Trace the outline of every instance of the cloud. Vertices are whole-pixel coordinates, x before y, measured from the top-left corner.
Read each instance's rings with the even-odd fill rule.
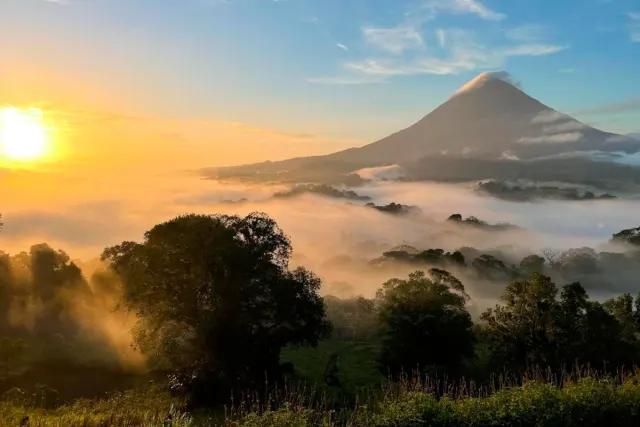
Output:
[[[628,25],[630,38],[632,42],[636,43],[640,43],[640,12],[631,12],[627,14],[629,19],[629,23]]]
[[[507,160],[517,161],[520,160],[518,156],[510,151],[505,151],[501,154],[500,159]]]
[[[345,44],[340,43],[336,43],[336,47],[337,47],[342,50],[345,51],[349,51],[348,45],[347,47]]]
[[[636,112],[640,111],[640,98],[633,98],[625,100],[606,104],[598,106],[577,111],[578,114],[591,114],[595,115],[602,114],[623,113],[630,112]]]
[[[363,36],[366,42],[381,50],[394,54],[400,54],[407,50],[419,48],[424,45],[422,37],[413,27],[402,27],[384,28],[380,28],[366,27],[362,29]]]
[[[567,46],[546,44],[525,44],[511,47],[505,49],[503,53],[506,56],[542,56],[557,53],[568,48]]]
[[[477,0],[427,0],[424,4],[424,9],[428,11],[431,17],[435,17],[438,13],[467,14],[472,14],[484,20],[499,21],[504,19],[507,17],[505,14],[493,11]]]
[[[542,129],[543,133],[547,135],[552,134],[563,134],[570,132],[582,130],[589,126],[575,120],[571,117],[563,113],[552,110],[545,110],[535,115],[531,120],[531,124],[540,124],[544,125]]]
[[[566,120],[570,117],[565,114],[557,111],[551,110],[544,110],[534,116],[531,122],[535,124],[544,123],[552,123],[557,122],[562,120]]]
[[[501,80],[510,84],[517,87],[520,87],[520,83],[515,80],[508,72],[504,71],[499,71],[495,72],[485,72],[479,75],[473,79],[469,81],[459,88],[454,94],[454,96],[477,89],[483,86],[488,82],[492,80]]]
[[[64,242],[75,245],[98,247],[106,242],[112,243],[126,238],[128,234],[138,231],[127,222],[128,218],[125,208],[119,203],[114,201],[99,201],[72,207],[65,211],[51,211],[46,209],[8,212],[4,215],[5,226],[3,230],[4,235],[10,239],[19,239],[36,241],[40,239],[56,242]],[[119,218],[118,222],[109,221],[109,218]]]
[[[435,36],[445,45],[444,54],[439,55],[432,53],[425,55],[419,55],[409,60],[392,58],[370,58],[345,64],[345,68],[351,71],[367,75],[388,76],[429,74],[438,75],[447,75],[470,71],[502,68],[505,62],[511,57],[534,56],[542,56],[556,53],[568,48],[564,46],[551,44],[522,44],[499,46],[488,46],[479,42],[476,33],[460,29],[452,29],[446,30],[438,29]]]
[[[569,120],[562,123],[553,124],[549,126],[545,126],[543,129],[544,132],[548,134],[562,133],[581,130],[586,128],[587,126],[584,124],[574,120]]]
[[[462,57],[457,58],[444,59],[434,58],[425,58],[408,63],[396,61],[368,59],[363,61],[347,63],[345,67],[350,70],[361,74],[383,77],[417,75],[423,74],[440,75],[445,75],[456,74],[462,71],[470,71],[479,68],[476,59],[483,61],[483,58]]]
[[[514,57],[536,57],[550,55],[565,50],[569,46],[543,41],[544,27],[531,24],[513,28],[502,37],[502,41],[483,43],[479,33],[462,28],[437,28],[430,32],[424,32],[424,25],[441,13],[462,14],[472,14],[486,20],[497,21],[504,19],[506,15],[493,11],[477,0],[423,0],[421,6],[416,9],[408,11],[404,22],[391,27],[363,27],[362,32],[364,42],[377,49],[374,54],[341,64],[347,72],[345,76],[308,78],[308,82],[326,84],[356,84],[371,83],[370,77],[375,77],[374,83],[392,76],[431,75],[452,75],[464,72],[493,70],[503,68],[507,60]]]
[[[579,132],[569,132],[567,133],[562,133],[550,135],[545,135],[534,137],[524,137],[519,139],[517,143],[524,144],[561,144],[565,143],[576,142],[583,138],[583,134]]]
[[[541,135],[533,137],[524,137],[519,139],[517,143],[524,144],[559,144],[572,142],[576,142],[582,139],[583,135],[580,131],[589,127],[584,124],[575,120],[566,114],[552,110],[545,110],[535,115],[530,122],[535,125],[542,125]]]
[[[364,74],[378,76],[389,76],[400,75],[419,74],[423,70],[417,65],[405,65],[401,62],[390,60],[383,60],[367,59],[363,61],[353,62],[345,64],[345,67],[349,70]]]

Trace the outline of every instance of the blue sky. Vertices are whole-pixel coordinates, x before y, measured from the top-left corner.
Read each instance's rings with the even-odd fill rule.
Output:
[[[297,132],[308,132],[369,141],[412,123],[448,98],[460,85],[484,70],[507,70],[531,96],[603,129],[626,133],[640,130],[640,1],[636,0],[257,0],[2,0],[0,7],[0,48],[5,53],[0,65],[5,70],[17,62],[39,64],[43,72],[70,74],[81,83],[105,88],[105,92],[131,94],[131,110],[174,117],[215,117]]]

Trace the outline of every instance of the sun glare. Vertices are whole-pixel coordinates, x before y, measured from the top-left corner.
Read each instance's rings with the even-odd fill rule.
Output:
[[[47,154],[49,138],[42,111],[35,108],[23,109],[12,107],[0,108],[0,157],[4,157],[14,161],[32,161],[43,157]]]

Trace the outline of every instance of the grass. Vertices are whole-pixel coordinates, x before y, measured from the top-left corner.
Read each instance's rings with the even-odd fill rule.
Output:
[[[338,354],[338,377],[344,391],[353,395],[362,393],[365,389],[378,388],[386,378],[380,373],[376,360],[380,350],[380,343],[373,341],[355,341],[328,340],[321,342],[316,348],[304,347],[289,347],[284,349],[282,353],[282,361],[292,363],[298,376],[309,383],[324,389],[331,389],[324,386],[324,373],[328,362],[333,354]]]
[[[640,425],[640,374],[624,378],[596,377],[588,376],[556,384],[540,381],[528,381],[520,386],[506,387],[485,395],[436,396],[427,384],[420,381],[391,384],[383,388],[377,398],[337,412],[325,406],[313,404],[293,391],[279,404],[260,409],[258,405],[246,405],[242,411],[229,411],[235,415],[217,418],[208,413],[189,413],[180,399],[172,398],[158,386],[119,393],[107,399],[79,400],[72,404],[50,409],[38,408],[27,402],[10,399],[0,402],[0,426],[60,427],[155,426],[195,427],[220,425],[230,427],[415,427],[506,427],[510,426],[533,427],[578,426],[583,427],[608,425],[624,427]]]
[[[111,397],[103,399],[80,399],[70,404],[49,409],[40,402],[17,395],[9,396],[5,394],[4,399],[0,404],[0,426],[56,427],[95,427],[118,426],[126,427],[139,426],[174,426],[178,427],[195,425],[193,417],[184,410],[184,404],[178,399],[173,398],[156,386],[145,389],[138,389],[121,393],[115,393]]]
[[[357,427],[509,427],[513,426],[528,427],[584,427],[609,425],[623,427],[640,426],[640,376],[636,375],[619,382],[606,378],[583,377],[557,386],[548,382],[530,381],[521,386],[507,387],[485,396],[467,396],[461,397],[443,396],[439,398],[428,390],[409,384],[393,387],[378,400],[367,405],[360,405],[346,415],[322,409],[318,410],[287,404],[275,410],[269,410],[262,413],[250,413],[231,424],[237,427],[277,427],[281,426],[320,427],[342,426]]]
[[[282,360],[294,364],[297,374],[305,380],[300,383],[294,382],[274,391],[261,400],[253,393],[237,398],[230,407],[217,407],[206,411],[190,412],[183,399],[170,396],[161,384],[150,382],[129,391],[112,393],[106,398],[80,399],[60,406],[47,400],[47,387],[36,387],[34,394],[26,395],[15,389],[2,395],[0,402],[0,426],[59,427],[131,427],[135,426],[192,427],[216,426],[233,427],[377,427],[498,427],[517,426],[526,427],[585,426],[640,426],[640,371],[634,375],[600,375],[588,370],[554,375],[548,371],[532,371],[529,377],[501,376],[481,386],[465,381],[452,383],[446,379],[418,378],[389,382],[379,373],[375,360],[380,348],[376,342],[327,340],[315,348],[286,348]],[[326,364],[334,354],[339,355],[338,375],[342,386],[339,390],[323,385]]]

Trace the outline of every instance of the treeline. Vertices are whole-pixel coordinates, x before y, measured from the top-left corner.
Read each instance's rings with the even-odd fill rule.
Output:
[[[559,287],[548,277],[534,271],[507,284],[499,304],[488,310],[475,322],[467,309],[474,304],[461,281],[444,268],[433,268],[384,282],[373,299],[344,300],[319,297],[320,279],[304,268],[290,269],[291,243],[272,218],[258,212],[244,217],[221,215],[185,215],[151,228],[141,243],[127,242],[106,249],[101,258],[109,269],[87,281],[67,255],[45,246],[35,246],[29,254],[0,257],[0,329],[5,338],[27,337],[35,345],[44,346],[41,354],[68,354],[54,347],[62,335],[67,350],[79,352],[92,336],[86,328],[95,324],[78,316],[76,297],[92,308],[101,295],[117,295],[120,303],[113,305],[136,315],[133,337],[136,348],[145,355],[149,369],[164,374],[171,392],[187,396],[191,405],[208,405],[224,402],[234,393],[252,390],[257,394],[291,374],[291,367],[281,362],[281,352],[284,347],[314,345],[327,338],[371,340],[381,343],[377,360],[380,372],[396,378],[408,373],[468,377],[483,382],[492,374],[507,371],[514,375],[539,367],[559,372],[571,366],[589,366],[605,372],[634,365],[640,353],[640,300],[626,294],[602,303],[591,300],[579,282]],[[447,260],[444,265],[465,263],[462,254],[436,251],[418,254],[418,258]],[[339,388],[335,366],[328,366],[324,380]],[[28,316],[28,321],[16,322],[16,314]]]
[[[528,279],[534,272],[552,277],[557,281],[579,281],[587,287],[606,292],[615,292],[635,286],[637,277],[640,273],[640,250],[622,240],[624,233],[634,237],[633,229],[614,235],[612,242],[625,245],[626,252],[598,252],[588,247],[574,248],[562,251],[545,248],[542,255],[532,254],[519,258],[507,251],[496,250],[490,251],[482,251],[472,247],[463,247],[451,253],[437,247],[422,250],[406,245],[384,252],[382,256],[369,262],[374,267],[402,265],[417,269],[427,269],[433,266],[453,270],[464,275],[466,279],[505,283],[514,280]],[[625,239],[632,242],[632,237]]]
[[[325,299],[328,316],[334,326],[333,336],[338,339],[370,339],[378,336],[382,343],[380,369],[396,373],[418,371],[453,375],[470,374],[481,380],[491,373],[507,372],[517,375],[533,368],[551,369],[557,372],[577,366],[590,366],[595,369],[614,371],[620,368],[632,368],[640,357],[640,298],[625,294],[601,303],[590,299],[580,283],[572,283],[559,288],[547,277],[533,272],[529,279],[512,281],[506,287],[498,305],[483,312],[475,324],[466,308],[471,303],[461,282],[444,270],[432,269],[426,275],[422,272],[412,273],[407,280],[394,279],[385,283],[374,299],[357,298],[346,300],[329,297]]]

